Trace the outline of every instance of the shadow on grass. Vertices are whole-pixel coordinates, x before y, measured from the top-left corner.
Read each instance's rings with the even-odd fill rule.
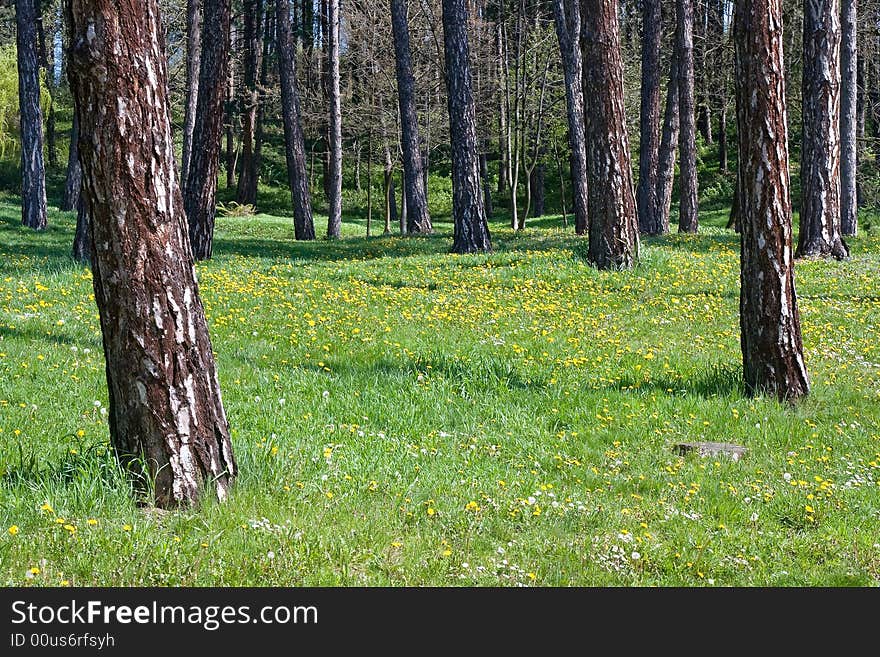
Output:
[[[613,383],[600,386],[602,389],[631,392],[653,392],[668,395],[691,395],[700,397],[705,399],[729,396],[733,395],[739,397],[745,395],[745,390],[741,371],[728,366],[715,365],[707,370],[689,377],[676,377],[664,376],[654,377],[647,381],[626,377]]]

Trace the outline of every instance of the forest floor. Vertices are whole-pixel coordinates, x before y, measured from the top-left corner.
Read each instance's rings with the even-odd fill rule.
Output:
[[[450,224],[438,222],[438,235],[429,238],[363,237],[363,222],[345,224],[344,240],[295,243],[289,217],[220,217],[213,260],[197,266],[241,475],[227,504],[208,501],[198,510],[162,513],[140,509],[109,452],[103,355],[89,270],[68,258],[75,222],[72,213],[50,212],[50,229],[41,235],[19,227],[19,209],[11,197],[0,201],[0,578],[5,585],[283,586],[426,585],[821,586],[880,585],[880,236],[868,234],[849,240],[853,256],[848,262],[797,262],[797,284],[812,395],[796,407],[743,396],[738,323],[738,237],[723,228],[725,209],[704,213],[700,234],[643,240],[641,266],[629,273],[597,272],[584,261],[585,243],[549,216],[516,236],[499,221],[492,224],[493,255],[449,256]],[[672,445],[695,440],[737,443],[748,450],[743,458],[679,456]]]

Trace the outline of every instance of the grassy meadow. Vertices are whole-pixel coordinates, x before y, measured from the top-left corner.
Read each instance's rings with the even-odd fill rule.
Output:
[[[797,262],[797,284],[812,395],[796,407],[742,395],[738,319],[738,237],[724,228],[726,208],[704,211],[700,235],[643,239],[641,266],[629,273],[598,272],[585,262],[586,243],[553,216],[534,221],[520,234],[511,233],[502,217],[492,223],[493,255],[450,256],[451,224],[442,216],[432,238],[364,237],[364,216],[352,215],[339,242],[296,243],[285,214],[218,218],[214,259],[197,266],[240,474],[228,503],[208,501],[199,509],[160,513],[140,506],[109,452],[104,365],[90,271],[68,258],[76,217],[53,210],[42,235],[22,228],[16,198],[0,196],[0,580],[8,586],[418,586],[877,586],[880,576],[880,220],[866,215],[848,262]],[[733,442],[749,449],[740,461],[673,453],[674,443],[693,440]]]

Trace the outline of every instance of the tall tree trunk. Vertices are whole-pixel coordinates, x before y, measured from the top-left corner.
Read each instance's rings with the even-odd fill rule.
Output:
[[[181,193],[176,179],[163,36],[157,1],[80,0],[66,3],[73,47],[68,71],[80,118],[80,152],[84,173],[84,194],[92,221],[94,251],[93,285],[101,322],[109,396],[109,424],[111,441],[122,464],[147,468],[156,505],[165,507],[196,504],[208,485],[223,501],[237,472],[205,317],[188,242]]]
[[[539,163],[533,168],[529,177],[530,195],[530,204],[529,217],[542,217],[545,213],[545,164]]]
[[[186,186],[193,147],[193,135],[196,117],[201,57],[201,34],[202,0],[187,0],[186,74],[185,110],[183,136],[181,174],[182,187]]]
[[[857,117],[856,126],[856,148],[857,158],[856,173],[859,169],[859,165],[862,161],[865,149],[866,126],[867,122],[868,97],[865,60],[865,56],[857,56],[857,106],[856,113]],[[856,177],[857,207],[862,207],[864,201],[862,184],[857,174]]]
[[[493,213],[492,187],[489,176],[488,170],[487,155],[484,150],[479,153],[479,162],[480,174],[483,187],[484,203],[485,212],[487,217],[491,217]]]
[[[292,38],[289,12],[290,0],[275,0],[278,35],[279,70],[280,75],[282,110],[285,139],[285,151],[289,183],[293,208],[295,239],[300,240],[315,240],[315,233],[312,212],[312,205],[308,173],[306,169],[305,146],[301,124],[299,98],[296,76],[294,43]]]
[[[340,238],[341,230],[342,150],[339,45],[339,0],[328,0],[328,33],[329,83],[329,125],[330,153],[328,191],[328,224],[327,235],[328,239]]]
[[[49,93],[49,100],[46,121],[46,146],[49,168],[57,167],[58,163],[55,128],[56,123],[55,114],[55,97],[57,93],[53,80],[51,63],[54,59],[50,50],[46,45],[46,36],[40,8],[38,2],[36,22],[38,53],[39,66],[43,69],[45,75],[46,87]]]
[[[263,146],[265,139],[265,123],[267,99],[266,101],[267,91],[270,87],[269,78],[270,72],[269,61],[275,53],[276,36],[275,12],[273,8],[273,0],[268,0],[263,12],[264,16],[264,33],[259,82],[254,143],[254,168],[257,174],[255,178],[259,181],[263,158]]]
[[[857,107],[858,103],[857,66],[857,0],[842,0],[841,37],[841,107],[840,111],[841,155],[841,233],[846,236],[856,236],[858,223],[857,212],[858,208],[857,195]]]
[[[804,361],[799,315],[794,283],[787,127],[782,34],[782,0],[738,0],[735,11],[736,79],[739,158],[742,185],[741,216],[741,281],[740,318],[745,387],[749,394],[769,393],[783,399],[796,399],[809,393],[809,381]]]
[[[255,151],[256,121],[260,98],[258,83],[259,73],[262,67],[263,25],[263,0],[243,0],[244,23],[243,40],[244,48],[243,81],[239,97],[242,126],[242,135],[241,160],[236,197],[238,203],[255,205],[256,201],[259,173],[257,169]]]
[[[839,71],[840,39],[839,0],[804,0],[804,40],[802,96],[803,101],[800,228],[796,257],[833,257],[840,260],[849,256],[848,248],[841,238],[840,198],[840,78]]]
[[[719,130],[718,134],[719,154],[719,171],[723,173],[728,172],[729,166],[728,161],[729,157],[729,153],[727,133],[728,128],[727,125],[728,102],[726,97],[722,97],[719,110]]]
[[[223,106],[226,93],[230,16],[230,0],[204,0],[205,11],[202,35],[202,47],[196,119],[193,134],[193,147],[184,198],[184,205],[189,227],[189,235],[193,256],[197,261],[211,258],[216,207],[217,177],[221,137],[223,126]]]
[[[82,181],[82,171],[79,159],[78,149],[79,131],[79,126],[77,112],[74,111],[73,115],[71,135],[68,158],[65,182],[65,187],[60,208],[61,210],[68,211],[78,208]]]
[[[236,176],[238,152],[235,146],[235,133],[236,99],[235,84],[236,80],[235,71],[235,59],[234,54],[237,48],[237,26],[231,22],[229,33],[229,56],[227,74],[227,87],[224,107],[225,147],[225,159],[226,189],[230,190],[236,187]]]
[[[672,196],[674,181],[680,123],[679,112],[679,88],[678,55],[674,46],[670,61],[670,72],[668,84],[658,159],[657,188],[655,199],[658,205],[655,213],[656,223],[645,232],[650,235],[661,235],[669,232]]]
[[[92,259],[92,247],[91,224],[84,195],[80,195],[78,199],[77,210],[77,220],[71,256],[75,261],[82,263],[90,263]]]
[[[617,0],[582,0],[582,49],[584,57],[584,89],[592,92],[585,94],[585,115],[589,170],[589,261],[600,269],[630,269],[639,260],[639,237],[624,105],[623,74],[617,13]]]
[[[656,198],[660,139],[660,61],[662,28],[661,19],[660,0],[643,0],[642,5],[643,36],[642,47],[639,176],[636,196],[640,233],[656,234],[659,222],[655,214],[659,205]]]
[[[557,37],[559,42],[562,59],[565,88],[573,204],[572,209],[574,216],[576,234],[583,235],[588,231],[588,169],[585,132],[584,103],[582,84],[583,75],[580,43],[581,19],[579,0],[554,0],[554,13]]]
[[[679,103],[680,121],[679,142],[680,164],[680,197],[679,232],[696,233],[698,229],[698,192],[694,87],[693,13],[693,0],[677,0],[677,47],[679,58]]]
[[[38,0],[17,0],[15,4],[19,107],[21,131],[21,185],[22,225],[38,230],[45,230],[47,223],[47,206],[45,186],[45,169],[43,157],[43,136],[36,26]]]
[[[466,253],[491,251],[491,244],[480,181],[477,146],[475,110],[469,61],[470,55],[467,32],[468,16],[466,0],[443,0],[442,4],[448,107],[452,154],[453,211],[454,233],[452,253]]]
[[[506,105],[506,96],[503,83],[499,83],[498,96],[498,146],[500,154],[497,193],[499,198],[503,196],[509,184],[508,177],[509,164],[507,160],[508,150],[505,146],[506,139],[508,132],[508,121]],[[506,68],[504,64],[504,60],[506,49],[504,37],[504,32],[500,19],[496,26],[496,44],[497,75],[500,80],[506,75]]]
[[[394,42],[397,81],[401,127],[401,141],[403,157],[404,183],[403,195],[406,200],[408,233],[431,234],[432,227],[424,184],[423,164],[420,149],[419,129],[415,103],[415,84],[412,68],[409,31],[407,17],[407,0],[391,0],[391,14]]]

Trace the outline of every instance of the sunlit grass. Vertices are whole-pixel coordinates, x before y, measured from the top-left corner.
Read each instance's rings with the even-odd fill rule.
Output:
[[[738,323],[738,239],[723,226],[727,210],[707,212],[701,234],[645,240],[642,266],[629,273],[596,272],[583,260],[583,241],[560,229],[559,217],[543,219],[519,236],[493,223],[493,255],[449,256],[450,224],[437,220],[438,235],[426,238],[364,237],[363,217],[344,224],[344,240],[296,244],[290,217],[220,218],[213,260],[197,266],[241,475],[229,503],[162,514],[138,509],[108,450],[104,365],[89,272],[68,259],[74,215],[52,212],[49,231],[40,235],[19,227],[19,210],[11,198],[0,206],[0,579],[10,585],[777,585],[876,585],[880,579],[880,239],[869,234],[851,241],[851,261],[798,263],[797,281],[813,395],[796,408],[742,396]],[[734,442],[749,448],[742,461],[678,456],[670,448],[682,439]]]

